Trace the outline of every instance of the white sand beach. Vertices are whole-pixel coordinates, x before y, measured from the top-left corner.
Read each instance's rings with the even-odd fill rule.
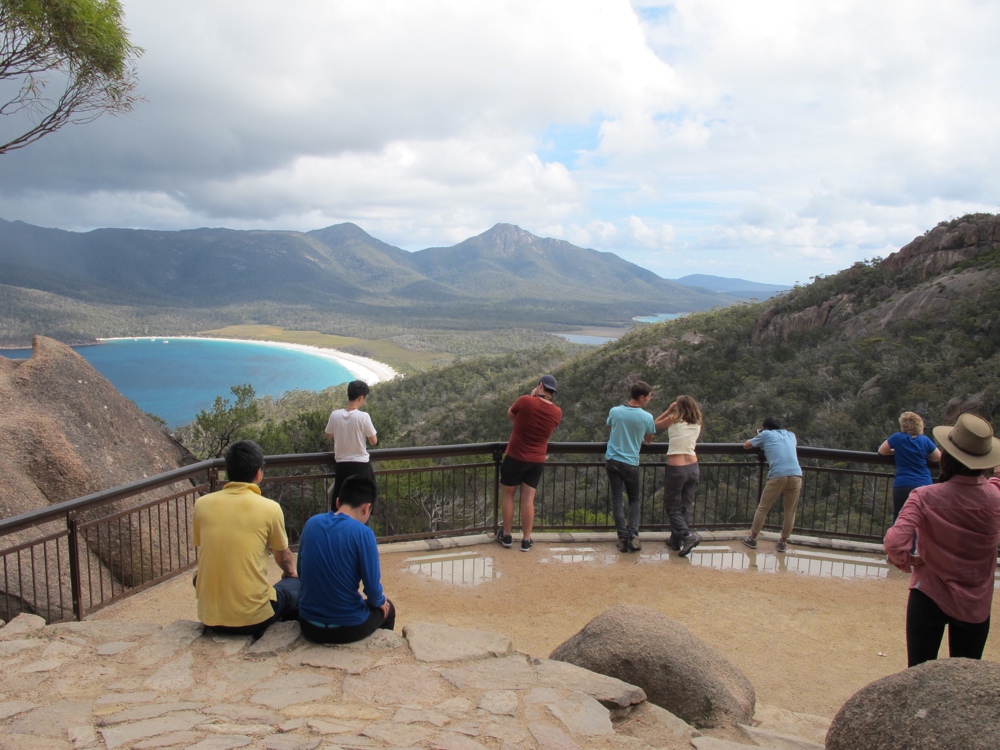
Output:
[[[248,343],[300,352],[335,361],[344,367],[355,377],[371,385],[397,377],[398,373],[388,365],[372,359],[336,350],[314,346],[284,342],[247,339],[219,338],[202,336],[166,336],[122,337],[98,339],[102,341],[140,340],[158,341],[185,340],[228,341],[238,343]]]

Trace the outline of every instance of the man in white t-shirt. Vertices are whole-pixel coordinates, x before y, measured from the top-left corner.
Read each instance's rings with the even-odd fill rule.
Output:
[[[375,479],[365,441],[372,446],[377,445],[377,434],[369,414],[360,410],[369,393],[369,386],[364,381],[356,380],[349,383],[347,389],[348,403],[345,407],[332,412],[325,429],[325,436],[334,441],[334,452],[336,467],[335,482],[330,498],[332,508],[336,509],[336,500],[339,496],[341,487],[346,478],[353,475],[363,475]]]

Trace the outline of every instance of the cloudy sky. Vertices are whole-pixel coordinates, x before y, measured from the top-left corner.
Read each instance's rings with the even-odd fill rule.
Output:
[[[671,279],[696,272],[785,284],[835,272],[860,259],[886,255],[941,221],[970,212],[1000,210],[1000,4],[991,0],[755,0],[391,0],[122,0],[133,41],[147,50],[138,65],[142,102],[133,115],[65,129],[25,149],[0,156],[0,218],[79,231],[105,226],[168,229],[208,226],[308,230],[350,220],[377,238],[410,250],[457,243],[500,222],[620,255]]]

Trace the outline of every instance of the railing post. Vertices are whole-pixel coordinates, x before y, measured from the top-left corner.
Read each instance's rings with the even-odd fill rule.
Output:
[[[82,578],[80,569],[79,524],[76,511],[68,511],[67,516],[70,579],[72,603],[74,616],[77,621],[83,621],[84,613],[82,591]]]
[[[500,506],[500,483],[499,479],[500,473],[500,466],[503,454],[503,450],[498,447],[493,450],[494,476],[493,498],[494,502],[494,517],[501,528],[503,529]]]
[[[219,488],[219,473],[217,467],[212,467],[208,469],[208,476],[209,492],[216,492]]]

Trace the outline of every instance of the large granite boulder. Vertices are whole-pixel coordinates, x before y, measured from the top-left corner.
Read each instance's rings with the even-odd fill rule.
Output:
[[[994,750],[1000,747],[1000,664],[975,660],[955,658],[928,662],[873,682],[854,694],[843,706],[834,719],[826,736],[827,750],[940,750],[951,748],[966,750]]]
[[[52,339],[35,336],[30,360],[0,359],[0,518],[14,516],[171,470],[195,462],[195,457],[120,393],[71,348]],[[164,574],[159,556],[149,551],[172,547],[175,551],[188,543],[179,530],[187,524],[183,513],[157,508],[141,521],[133,515],[104,530],[99,539],[95,528],[87,534],[88,558],[82,561],[86,575],[81,587],[85,606],[91,606],[100,592],[140,585]],[[6,566],[12,573],[0,591],[0,613],[9,619],[21,612],[37,613],[52,621],[72,616],[68,558],[64,544],[49,544],[44,548],[5,557]],[[190,482],[109,504],[97,511],[82,511],[80,521],[120,512],[171,492],[190,491]],[[44,535],[65,529],[65,522],[59,521],[9,534],[0,540],[0,550],[31,542]],[[193,558],[193,548],[184,551]]]
[[[683,626],[650,609],[632,605],[621,605],[609,609],[592,620],[579,632],[554,650],[551,659],[569,662],[589,670],[610,676],[642,688],[650,701],[697,727],[713,727],[750,722],[755,710],[755,691],[748,678],[718,652],[700,640]]]

